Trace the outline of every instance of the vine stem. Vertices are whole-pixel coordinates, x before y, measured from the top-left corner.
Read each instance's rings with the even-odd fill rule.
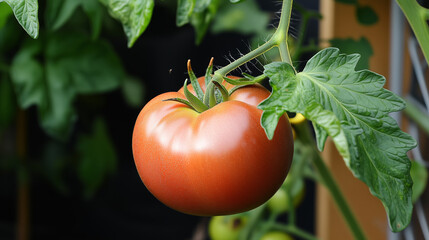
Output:
[[[30,202],[30,192],[28,178],[26,170],[26,164],[25,160],[27,149],[27,131],[26,124],[27,126],[26,113],[23,109],[18,113],[17,122],[17,153],[22,167],[18,175],[17,208],[17,229],[16,239],[21,240],[29,240],[30,223],[29,210]]]
[[[252,60],[268,51],[274,47],[278,47],[280,52],[281,59],[286,62],[292,65],[291,57],[288,49],[287,42],[288,32],[291,14],[293,0],[283,0],[280,21],[278,28],[270,39],[262,45],[246,54],[238,59],[223,67],[214,72],[213,81],[219,81],[229,73],[235,69]]]
[[[331,173],[329,169],[324,162],[321,157],[318,151],[315,147],[315,143],[312,135],[309,128],[308,122],[304,120],[304,122],[300,124],[295,126],[299,136],[302,141],[312,147],[314,153],[312,158],[314,166],[315,166],[320,176],[321,180],[324,185],[329,191],[336,204],[343,216],[347,224],[355,239],[362,240],[367,239],[356,218],[348,204],[339,187]]]
[[[319,240],[311,234],[296,227],[297,226],[278,224],[280,223],[273,223],[272,227],[270,228],[290,233],[303,239],[310,240]]]

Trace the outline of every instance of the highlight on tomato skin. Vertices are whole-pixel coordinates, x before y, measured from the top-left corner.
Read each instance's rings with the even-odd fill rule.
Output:
[[[293,152],[293,141],[291,127],[287,117],[281,117],[273,139],[269,141],[260,123],[262,111],[257,108],[258,104],[269,96],[270,92],[260,85],[250,85],[238,89],[231,94],[228,101],[220,103],[201,113],[182,103],[164,100],[175,98],[184,98],[182,90],[161,94],[148,102],[141,111],[135,123],[132,140],[133,155],[138,172],[145,186],[157,199],[171,208],[184,213],[203,216],[226,215],[242,212],[255,208],[270,199],[282,184],[290,168]],[[204,78],[198,78],[203,90],[205,90]],[[231,89],[232,85],[224,84],[225,88]],[[193,91],[192,86],[188,85],[188,90]]]

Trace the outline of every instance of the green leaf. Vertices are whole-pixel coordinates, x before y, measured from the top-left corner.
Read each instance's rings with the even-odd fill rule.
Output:
[[[180,27],[188,23],[189,23],[190,16],[192,15],[194,8],[195,4],[195,0],[178,0],[178,3],[176,15],[176,25]]]
[[[122,23],[125,33],[128,39],[128,47],[132,47],[135,42],[148,26],[151,19],[154,6],[154,0],[100,0],[108,9],[111,16],[118,20]]]
[[[269,98],[262,102],[259,107],[265,111],[279,110],[302,113],[306,118],[316,123],[318,128],[316,132],[319,146],[326,138],[326,134],[332,137],[340,153],[353,174],[367,184],[372,194],[379,198],[385,207],[393,231],[400,231],[408,225],[412,213],[410,163],[406,153],[417,145],[415,140],[400,130],[397,124],[388,114],[403,109],[405,105],[403,100],[389,91],[383,88],[385,81],[384,77],[368,70],[354,71],[359,58],[359,54],[350,55],[340,54],[337,48],[328,48],[319,52],[309,60],[303,71],[295,75],[292,67],[286,63],[273,63],[266,66],[264,73],[269,76],[273,91]]]
[[[129,106],[134,107],[141,107],[143,102],[145,91],[145,89],[142,81],[139,81],[141,80],[130,77],[126,77],[123,82],[122,88],[122,92],[125,100]]]
[[[72,129],[72,125],[76,119],[76,114],[72,103],[77,94],[101,93],[118,87],[125,75],[120,63],[111,47],[102,41],[93,42],[85,36],[71,33],[65,34],[58,33],[37,41],[28,41],[14,57],[11,68],[11,77],[20,107],[27,108],[33,105],[38,106],[40,123],[45,132],[58,139],[67,139]],[[45,59],[42,64],[38,59]]]
[[[220,9],[212,25],[211,32],[218,33],[226,31],[231,31],[238,32],[244,34],[261,33],[265,32],[266,29],[269,24],[270,18],[269,13],[261,11],[257,3],[253,0],[249,0],[236,4],[232,5],[230,4],[224,5],[224,7]]]
[[[105,122],[101,119],[97,119],[94,124],[93,130],[90,135],[84,135],[80,136],[77,145],[77,150],[80,157],[78,165],[78,176],[84,187],[84,196],[87,198],[91,198],[95,193],[105,179],[116,170],[117,160],[117,156],[112,142],[108,134]]]
[[[39,33],[38,9],[38,0],[4,0],[12,9],[16,19],[19,23],[30,36],[35,39],[38,37]]]
[[[358,22],[363,25],[372,25],[377,23],[378,21],[378,16],[374,9],[373,9],[369,6],[364,6],[358,5],[356,8],[356,14]]]
[[[195,0],[194,12],[202,12],[206,10],[210,4],[211,4],[212,0]]]
[[[207,11],[203,12],[195,13],[191,16],[191,24],[194,28],[196,34],[195,39],[197,45],[199,45],[204,37],[213,18],[213,14]]]
[[[412,194],[412,199],[413,203],[416,202],[425,190],[427,185],[428,179],[428,171],[425,166],[420,163],[417,161],[412,161],[411,168],[411,176],[413,181]]]
[[[68,22],[79,7],[81,7],[84,11],[88,17],[91,25],[92,31],[92,39],[97,39],[100,33],[102,24],[103,13],[103,9],[98,0],[65,0],[61,1],[55,0],[51,0],[47,2],[47,8],[45,16],[46,20],[45,20],[47,27],[53,30],[57,30],[61,28],[64,24]]]
[[[82,0],[65,0],[63,1],[59,1],[61,2],[61,6],[55,20],[52,25],[52,30],[56,30],[63,26],[70,18],[78,7],[82,4]],[[52,1],[57,1],[58,3],[58,0],[54,0]]]
[[[103,11],[101,6],[99,2],[96,0],[85,0],[82,5],[83,9],[87,15],[90,21],[92,30],[92,40],[96,40],[100,34],[102,26],[103,15]]]
[[[4,2],[0,2],[0,30],[4,26],[9,18],[9,16],[13,14],[13,12],[11,8]]]
[[[67,157],[70,153],[67,152],[67,148],[64,143],[63,145],[57,141],[49,141],[44,145],[43,152],[43,156],[41,160],[42,165],[42,169],[43,174],[47,179],[52,186],[62,194],[68,194],[69,190],[64,180],[64,173],[67,168]]]
[[[244,0],[230,0],[231,3],[238,3]]]
[[[342,53],[351,54],[356,53],[360,54],[361,57],[359,61],[356,66],[356,70],[369,69],[369,62],[370,58],[373,54],[373,50],[369,41],[365,37],[361,37],[359,40],[355,40],[351,38],[343,39],[339,38],[335,38],[330,40],[330,45],[331,43],[332,47],[336,47],[340,49]]]

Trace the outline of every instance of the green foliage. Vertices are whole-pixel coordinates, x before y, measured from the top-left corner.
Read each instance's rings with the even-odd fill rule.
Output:
[[[20,108],[27,108],[33,105],[38,106],[40,123],[48,134],[58,139],[67,139],[76,118],[76,114],[72,104],[77,94],[88,94],[105,92],[118,87],[125,75],[119,60],[109,45],[101,40],[96,42],[90,40],[87,36],[71,33],[57,33],[48,35],[37,41],[27,41],[14,58],[11,67],[11,76],[16,92]],[[44,59],[43,63],[37,61],[40,57]]]
[[[413,203],[417,201],[421,195],[422,195],[426,188],[428,180],[428,171],[426,167],[419,162],[417,161],[412,161],[411,167],[411,171],[410,173],[413,181],[412,194],[412,199]]]
[[[138,79],[131,77],[127,76],[129,77],[125,77],[125,78],[122,85],[122,90],[123,96],[128,105],[132,107],[138,108],[142,106],[144,98],[145,90],[145,88],[141,81]]]
[[[365,37],[361,37],[359,40],[355,40],[351,38],[344,39],[338,38],[334,38],[329,41],[332,47],[335,47],[340,49],[342,53],[351,54],[356,53],[360,54],[361,57],[359,61],[356,66],[356,70],[370,69],[369,68],[370,58],[373,54],[373,50],[369,41]]]
[[[68,22],[78,8],[81,7],[89,18],[92,29],[92,38],[96,40],[100,33],[103,17],[103,10],[98,0],[65,0],[61,1],[55,0],[49,0],[47,3],[46,19],[46,23],[49,29],[53,30],[57,30],[61,28],[64,24]]]
[[[378,16],[376,12],[369,6],[364,6],[358,5],[356,8],[356,15],[358,20],[360,24],[365,25],[372,25],[378,22]]]
[[[108,9],[111,16],[120,21],[122,24],[125,33],[128,39],[128,47],[132,47],[135,42],[138,38],[145,30],[149,24],[151,19],[154,6],[154,0],[100,0]]]
[[[71,155],[65,145],[57,141],[48,141],[44,146],[42,155],[41,164],[42,174],[56,190],[62,194],[69,194],[69,189],[64,179],[65,170],[70,167],[68,163],[69,158],[67,156]]]
[[[107,132],[107,128],[105,122],[101,119],[97,119],[94,123],[93,132],[89,135],[81,135],[77,145],[77,150],[80,156],[78,168],[78,176],[84,187],[84,196],[88,198],[92,197],[96,191],[108,175],[112,174],[116,170],[117,158],[114,146],[110,139]]]
[[[4,2],[0,2],[0,29],[5,25],[10,15],[14,14],[13,13],[12,9]]]
[[[31,37],[36,38],[38,37],[39,33],[38,7],[38,0],[3,0],[0,2],[6,2],[11,8],[17,20],[24,29]]]
[[[218,14],[213,23],[211,30],[215,33],[226,31],[231,31],[240,33],[245,34],[260,33],[265,31],[269,23],[270,17],[268,13],[261,11],[257,3],[253,0],[248,0],[240,3],[231,5],[229,4],[225,5],[220,9]]]
[[[193,12],[195,4],[195,0],[178,0],[178,3],[176,17],[176,25],[180,27],[190,22],[189,21],[189,20]]]
[[[299,112],[312,121],[315,128],[318,146],[321,150],[328,134],[332,137],[340,153],[353,174],[367,184],[372,194],[381,199],[388,215],[392,229],[397,232],[403,229],[409,224],[412,211],[411,192],[412,183],[410,173],[411,164],[406,154],[411,149],[417,146],[415,140],[400,130],[395,121],[387,113],[402,110],[405,106],[404,101],[389,91],[383,88],[385,81],[384,77],[368,70],[354,71],[360,56],[357,54],[347,55],[339,53],[338,49],[328,48],[319,52],[309,60],[302,72],[295,74],[294,70],[288,63],[273,63],[265,66],[265,74],[269,76],[273,92],[269,98],[260,104],[260,108],[264,110],[264,115],[277,115],[286,111]],[[263,126],[272,132],[272,125],[277,123],[262,122]],[[268,131],[268,137],[273,134]]]
[[[360,5],[358,0],[336,0],[336,2],[353,5],[355,6],[355,12],[357,20],[360,24],[365,25],[372,25],[377,23],[379,19],[377,14],[373,8],[367,5]]]

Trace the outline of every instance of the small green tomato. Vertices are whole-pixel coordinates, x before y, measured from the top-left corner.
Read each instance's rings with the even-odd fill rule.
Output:
[[[273,232],[269,232],[262,236],[261,240],[293,240],[293,238],[289,235],[283,232],[277,231],[271,231]]]
[[[240,232],[245,225],[247,220],[245,217],[241,217],[232,215],[228,216],[215,216],[211,218],[209,225],[209,234],[212,240],[237,240]]]

